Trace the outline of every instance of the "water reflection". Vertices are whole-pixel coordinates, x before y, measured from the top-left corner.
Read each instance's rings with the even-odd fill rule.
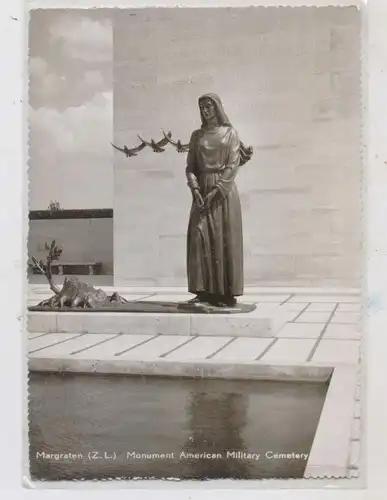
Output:
[[[191,396],[188,408],[188,420],[187,425],[190,430],[190,436],[182,448],[182,456],[189,455],[185,460],[184,475],[188,478],[225,478],[229,477],[246,479],[250,477],[249,466],[248,462],[239,458],[237,453],[235,455],[230,452],[247,452],[247,447],[241,435],[246,424],[246,418],[248,403],[248,395],[234,393],[208,394],[201,392],[195,392]],[[198,453],[198,458],[191,456]]]
[[[305,466],[304,460],[252,460],[242,455],[246,453],[262,453],[262,458],[266,450],[309,453],[326,393],[325,385],[221,380],[164,379],[155,377],[95,376],[86,375],[32,374],[30,378],[29,428],[31,474],[34,479],[57,480],[69,479],[146,478],[165,478],[170,477],[186,479],[227,478],[302,477]],[[81,454],[83,458],[72,461],[43,457],[43,454]],[[99,452],[101,459],[91,461],[87,456],[95,451]],[[195,454],[220,454],[214,458],[195,457]],[[117,455],[113,460],[105,457],[105,451],[109,458],[113,452]]]

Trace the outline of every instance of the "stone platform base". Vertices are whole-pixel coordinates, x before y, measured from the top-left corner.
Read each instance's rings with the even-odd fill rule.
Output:
[[[251,312],[256,309],[256,305],[252,303],[238,303],[234,306],[230,307],[220,307],[211,305],[207,303],[194,302],[194,303],[187,302],[145,301],[137,300],[124,303],[112,303],[108,305],[104,305],[99,307],[87,308],[73,308],[69,307],[57,308],[37,305],[28,307],[29,311],[50,312],[56,312],[60,313],[67,312],[80,312],[84,313],[105,312],[118,313],[116,312],[135,313],[153,313],[198,314],[235,314]]]
[[[27,328],[29,333],[70,333],[75,332],[79,333],[116,334],[135,334],[154,335],[158,334],[177,335],[212,335],[254,337],[272,337],[286,323],[286,317],[274,308],[269,311],[258,309],[246,313],[204,314],[180,312],[168,313],[115,312],[106,311],[100,312],[79,310],[75,311],[51,311],[47,312],[35,311],[29,311]]]

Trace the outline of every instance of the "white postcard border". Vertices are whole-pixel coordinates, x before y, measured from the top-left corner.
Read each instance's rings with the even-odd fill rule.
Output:
[[[25,360],[21,358],[20,323],[22,304],[21,293],[25,270],[21,252],[25,238],[26,196],[23,203],[22,188],[27,189],[25,173],[19,166],[25,165],[22,148],[21,131],[25,129],[21,100],[25,99],[22,77],[25,58],[24,50],[25,32],[22,4],[6,0],[2,4],[0,51],[3,71],[3,91],[0,95],[3,125],[1,148],[3,175],[1,198],[7,208],[0,216],[3,236],[1,278],[2,283],[0,300],[3,323],[3,357],[1,383],[5,397],[1,419],[5,448],[0,455],[1,490],[18,492],[18,499],[29,495],[44,495],[43,491],[23,490],[21,479],[21,429],[25,417],[22,413],[22,372],[25,378]],[[363,93],[367,98],[364,104],[364,138],[367,145],[364,152],[365,173],[364,178],[364,233],[365,269],[363,281],[368,309],[366,324],[367,340],[365,344],[363,366],[367,371],[367,419],[366,459],[368,482],[366,498],[382,498],[387,485],[385,480],[387,439],[385,429],[386,416],[385,391],[385,338],[384,334],[387,324],[387,235],[385,228],[387,217],[387,202],[386,191],[387,181],[386,102],[385,95],[387,87],[387,45],[385,23],[387,16],[386,0],[369,0],[365,17],[368,25],[368,55],[363,52],[364,61],[368,63],[368,78],[363,79]],[[105,1],[102,5],[92,1],[64,2],[46,0],[27,2],[29,8],[77,7],[152,6],[144,2],[123,2]],[[207,487],[188,491],[185,484],[172,492],[166,483],[158,495],[167,498],[204,498],[217,492]],[[98,492],[96,482],[92,491],[51,491],[46,493],[51,497],[58,498],[71,494],[78,498],[97,498],[115,483],[102,483]],[[309,492],[304,490],[284,491],[282,488],[296,488],[295,481],[287,481],[279,490],[265,491],[264,498],[310,498]],[[337,483],[330,481],[331,491],[314,491],[313,498],[365,498],[365,491],[332,491]],[[295,1],[285,4],[289,6],[310,5],[360,5],[355,1],[318,2]],[[149,490],[130,490],[131,498],[154,498],[155,489]],[[237,495],[242,498],[256,498],[255,489],[261,488],[257,481],[253,489],[239,490]],[[253,5],[253,2],[207,2],[206,6]],[[236,489],[221,491],[223,499],[235,497]],[[204,2],[179,2],[179,6],[204,6]],[[83,483],[73,484],[76,489],[89,490],[90,486]],[[286,5],[282,2],[267,1],[258,5]],[[163,1],[159,6],[175,6],[176,2]],[[266,482],[260,483],[264,489],[274,487],[274,479],[269,486]],[[323,487],[322,480],[306,480],[320,483],[318,489]],[[124,498],[127,491],[115,491]],[[303,487],[315,488],[311,483]],[[123,486],[116,483],[116,489]]]

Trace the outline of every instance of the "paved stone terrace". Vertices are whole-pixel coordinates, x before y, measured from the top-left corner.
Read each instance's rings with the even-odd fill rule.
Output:
[[[38,332],[29,334],[28,355],[32,363],[40,360],[51,361],[55,367],[55,360],[70,360],[82,364],[94,360],[111,363],[138,363],[142,366],[153,366],[158,362],[171,365],[200,363],[201,367],[227,363],[238,365],[276,366],[311,367],[350,365],[357,366],[360,361],[360,342],[361,296],[356,290],[276,289],[251,289],[246,292],[243,301],[256,303],[257,307],[274,314],[280,311],[286,314],[287,321],[278,332],[267,338],[236,337],[225,335],[209,336],[110,334],[53,333],[42,334]],[[179,301],[187,300],[191,296],[183,291],[167,289],[159,292],[151,289],[141,290],[136,289],[103,287],[109,294],[114,290],[131,300],[156,300]],[[360,435],[360,380],[358,384],[352,424],[350,454],[348,461],[348,476],[357,477],[359,473]],[[33,305],[52,294],[45,285],[30,285],[27,304]]]
[[[286,315],[287,322],[273,337],[263,338],[231,337],[225,332],[224,336],[145,335],[103,334],[58,333],[42,334],[38,332],[29,335],[29,357],[55,357],[69,356],[81,359],[108,359],[155,360],[159,358],[172,361],[201,360],[223,360],[245,362],[254,360],[269,363],[313,363],[333,365],[344,363],[358,363],[360,338],[360,297],[356,294],[328,294],[280,293],[271,290],[268,294],[246,293],[243,301],[256,303],[258,309],[266,310],[271,314],[282,312]],[[134,300],[169,300],[180,301],[189,299],[190,294],[165,292],[161,293],[142,293],[125,290],[119,290],[125,297]],[[27,305],[32,305],[50,295],[46,287],[33,286],[29,296]]]

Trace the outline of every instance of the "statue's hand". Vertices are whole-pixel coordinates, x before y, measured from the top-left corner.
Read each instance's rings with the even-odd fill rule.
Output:
[[[205,209],[209,209],[214,199],[218,192],[218,190],[219,189],[215,188],[206,196],[206,198],[204,202],[204,207]]]
[[[204,206],[204,202],[199,190],[194,188],[192,192],[195,200],[195,202],[199,209],[202,209]]]

